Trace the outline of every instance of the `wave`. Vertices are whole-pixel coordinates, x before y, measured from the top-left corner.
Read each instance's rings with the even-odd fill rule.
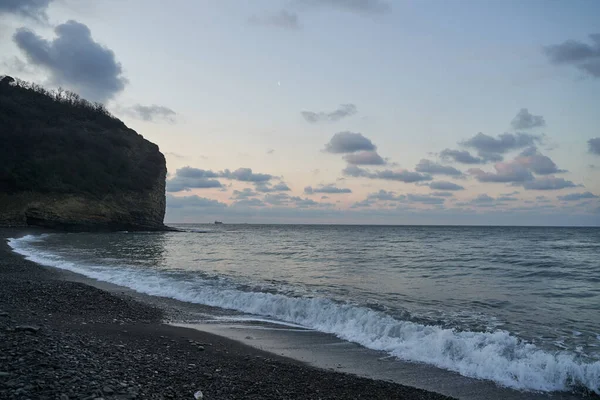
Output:
[[[278,320],[323,332],[334,334],[339,338],[360,344],[368,348],[384,351],[402,360],[425,363],[456,372],[469,377],[490,380],[507,387],[524,390],[545,391],[563,391],[584,388],[600,395],[600,361],[588,362],[575,354],[565,351],[549,352],[518,338],[506,331],[482,332],[462,331],[417,323],[394,318],[380,311],[347,303],[337,303],[326,298],[293,297],[275,293],[243,291],[233,287],[217,287],[209,280],[198,277],[183,280],[156,270],[116,266],[84,264],[69,261],[48,251],[36,248],[31,244],[42,239],[38,236],[29,236],[9,239],[9,244],[14,251],[37,263],[71,271],[99,280],[125,286],[146,294],[234,310]]]
[[[214,233],[218,231],[202,228],[204,229],[198,228],[189,228],[185,227],[187,228],[176,228],[179,229],[181,231],[191,233]]]

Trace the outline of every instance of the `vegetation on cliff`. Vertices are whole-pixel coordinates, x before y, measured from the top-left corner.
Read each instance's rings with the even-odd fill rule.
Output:
[[[88,102],[74,93],[61,90],[49,91],[38,85],[25,82],[8,77],[0,77],[0,137],[2,141],[0,148],[0,192],[9,194],[27,191],[46,193],[79,194],[100,198],[105,195],[124,191],[143,192],[151,189],[164,172],[165,160],[156,145],[144,139],[107,111],[102,104]]]

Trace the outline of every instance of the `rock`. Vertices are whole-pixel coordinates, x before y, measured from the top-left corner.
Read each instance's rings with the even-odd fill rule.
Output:
[[[159,148],[104,110],[89,103],[60,101],[42,92],[10,84],[12,78],[4,76],[0,82],[0,116],[3,144],[0,149],[3,171],[0,199],[0,226],[38,226],[69,231],[116,231],[167,230],[163,223],[166,203],[165,189],[166,161]],[[84,176],[70,171],[85,171]],[[27,176],[16,183],[17,177]],[[26,139],[27,146],[19,145]]]
[[[40,327],[35,326],[31,325],[20,325],[15,327],[15,331],[19,332],[36,333],[40,330]]]
[[[0,317],[6,317],[10,315],[6,312],[2,311],[0,311]]]
[[[60,396],[60,400],[68,400],[69,398],[69,396],[65,394],[61,394]]]
[[[202,391],[198,390],[198,391],[194,393],[194,398],[197,400],[203,399],[203,395]]]
[[[200,351],[204,351],[205,349],[205,347],[203,346],[197,346],[197,349]]]
[[[10,373],[6,372],[4,372],[0,371],[0,378],[7,377],[11,375]]]
[[[102,390],[104,394],[109,394],[109,395],[115,392],[114,391],[110,386],[104,386]]]

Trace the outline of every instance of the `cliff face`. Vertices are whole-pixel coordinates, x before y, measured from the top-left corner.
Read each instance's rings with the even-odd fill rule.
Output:
[[[4,144],[0,148],[0,226],[39,226],[74,231],[99,230],[164,230],[166,162],[163,155],[156,146],[112,116],[100,105],[87,102],[70,93],[64,94],[49,93],[42,88],[21,83],[16,85],[5,78],[0,83],[0,138]]]
[[[163,174],[158,178],[154,187],[143,192],[134,192],[128,191],[106,195],[100,198],[84,194],[42,193],[31,191],[15,193],[0,193],[0,226],[11,227],[37,226],[68,231],[86,231],[163,230],[167,228],[163,225],[165,210],[165,186],[166,168]]]

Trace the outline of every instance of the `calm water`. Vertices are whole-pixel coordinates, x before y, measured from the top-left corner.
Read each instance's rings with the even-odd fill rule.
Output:
[[[91,277],[130,287],[144,293],[171,297],[185,301],[233,309],[330,333],[373,349],[383,350],[403,360],[427,363],[468,376],[492,380],[502,385],[519,389],[548,391],[587,388],[600,393],[600,228],[426,227],[332,226],[182,225],[185,233],[54,234],[10,240],[13,249],[41,263],[79,272]]]

